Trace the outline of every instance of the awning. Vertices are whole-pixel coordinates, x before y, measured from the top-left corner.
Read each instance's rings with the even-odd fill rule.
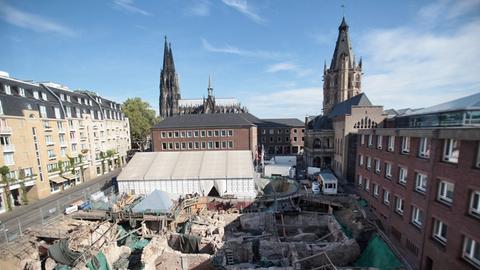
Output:
[[[69,180],[59,176],[54,176],[54,177],[49,178],[49,180],[55,183],[60,184],[67,181]]]
[[[62,177],[68,180],[75,180],[76,178],[76,176],[75,175],[70,173],[65,173],[67,174],[62,174],[61,178]]]

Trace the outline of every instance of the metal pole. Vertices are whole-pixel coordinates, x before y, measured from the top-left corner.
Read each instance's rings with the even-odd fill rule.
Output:
[[[20,236],[24,235],[22,234],[22,230],[21,223],[19,218],[17,218],[17,221],[18,223]]]

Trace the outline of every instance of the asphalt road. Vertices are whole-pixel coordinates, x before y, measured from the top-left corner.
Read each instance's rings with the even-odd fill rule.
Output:
[[[21,235],[24,230],[34,225],[42,224],[46,224],[48,220],[63,214],[64,209],[72,202],[81,199],[85,199],[91,194],[109,187],[111,184],[111,180],[119,174],[121,170],[118,169],[109,173],[61,192],[52,195],[44,199],[32,203],[28,205],[14,208],[11,212],[0,214],[0,243],[4,243],[7,239],[10,241]]]

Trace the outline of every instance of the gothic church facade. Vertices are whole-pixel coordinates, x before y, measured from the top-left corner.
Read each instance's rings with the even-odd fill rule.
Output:
[[[175,70],[171,44],[167,43],[167,39],[165,37],[163,68],[160,75],[160,87],[159,110],[160,117],[163,119],[170,116],[188,114],[230,113],[243,113],[248,112],[247,108],[242,106],[235,98],[215,98],[210,77],[209,78],[207,90],[208,94],[207,98],[187,99],[182,99],[181,97],[178,76]]]

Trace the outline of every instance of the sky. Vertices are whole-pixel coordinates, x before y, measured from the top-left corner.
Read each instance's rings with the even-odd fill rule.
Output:
[[[322,86],[323,64],[331,61],[341,19],[344,15],[350,27],[350,38],[356,59],[363,58],[362,90],[375,105],[383,105],[385,109],[417,108],[430,106],[475,93],[480,92],[480,0],[395,1],[323,0],[163,0],[159,1],[121,0],[92,0],[74,1],[52,0],[37,1],[33,0],[12,1],[0,0],[0,69],[19,79],[56,82],[67,86],[71,89],[87,89],[118,102],[134,97],[141,97],[158,111],[159,78],[163,60],[164,35],[171,42],[176,69],[179,77],[182,98],[200,98],[207,95],[208,75],[212,77],[214,93],[217,98],[235,97],[255,115],[262,118],[296,117],[303,120],[306,115],[321,114],[323,94]]]

